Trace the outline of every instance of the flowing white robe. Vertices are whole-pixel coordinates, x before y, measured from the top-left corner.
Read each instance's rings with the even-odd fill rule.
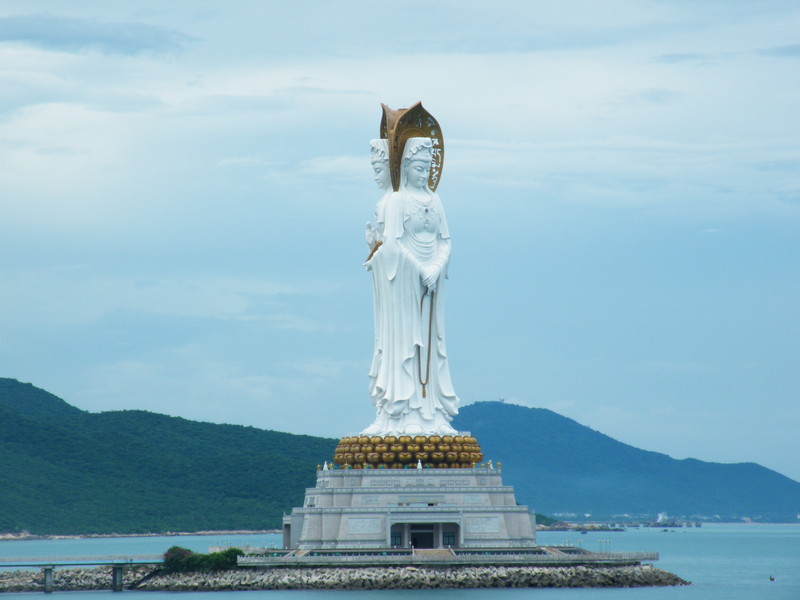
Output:
[[[458,410],[459,400],[453,388],[448,365],[444,329],[445,282],[450,254],[450,239],[444,212],[438,196],[431,192],[414,195],[405,190],[385,195],[379,203],[376,218],[384,221],[382,245],[369,262],[373,277],[375,321],[375,347],[370,373],[370,394],[376,409],[376,421],[362,433],[369,435],[412,435],[455,434],[450,422]],[[421,282],[421,270],[430,266],[437,266],[441,271],[432,294]],[[427,378],[429,323],[431,341],[429,374],[424,398],[422,382]],[[432,319],[430,314],[432,295],[434,304]]]

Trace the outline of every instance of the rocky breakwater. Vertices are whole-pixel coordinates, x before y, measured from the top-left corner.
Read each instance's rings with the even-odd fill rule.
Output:
[[[77,591],[108,590],[112,589],[112,567],[99,567],[97,568],[72,568],[54,569],[53,574],[53,591]],[[40,570],[19,570],[0,572],[0,592],[21,592],[44,591],[44,573]],[[123,573],[123,586],[128,588],[138,583],[154,570],[152,566],[143,566],[139,567],[126,567]]]
[[[436,567],[314,568],[240,569],[207,573],[183,573],[155,576],[143,582],[134,589],[160,591],[276,590],[304,589],[348,590],[371,589],[420,589],[530,587],[546,588],[553,587],[642,587],[687,585],[688,583],[675,575],[648,565],[641,566],[509,567],[498,566]]]

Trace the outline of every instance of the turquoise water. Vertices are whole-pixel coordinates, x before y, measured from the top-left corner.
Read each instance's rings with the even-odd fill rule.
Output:
[[[537,539],[542,545],[574,544],[590,550],[629,551],[657,551],[661,557],[656,565],[693,582],[693,586],[674,588],[605,589],[523,589],[343,592],[309,591],[284,591],[179,593],[182,600],[255,600],[256,595],[261,600],[332,600],[355,597],[359,600],[461,599],[466,600],[564,600],[800,600],[800,525],[707,525],[701,528],[672,529],[665,532],[659,529],[630,529],[624,532],[605,532],[582,535],[572,532],[538,532]],[[280,535],[229,535],[13,541],[0,543],[0,557],[23,556],[70,556],[159,554],[174,544],[200,552],[207,552],[210,545],[245,544],[256,546],[280,546]],[[110,592],[55,592],[53,597],[66,595],[72,600],[117,600],[119,595]],[[147,592],[146,600],[175,600],[176,593]],[[31,598],[31,594],[4,594],[4,599]],[[126,591],[123,595],[138,594]]]

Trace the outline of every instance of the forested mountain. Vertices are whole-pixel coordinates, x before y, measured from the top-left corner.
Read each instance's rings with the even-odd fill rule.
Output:
[[[35,533],[119,533],[279,528],[282,513],[302,502],[304,488],[313,484],[317,462],[332,455],[336,440],[268,431],[248,427],[202,423],[141,411],[87,413],[34,386],[7,379],[0,380],[0,532],[25,530]]]
[[[693,459],[675,460],[664,454],[642,450],[622,443],[549,410],[492,402],[482,402],[462,408],[454,423],[459,430],[471,432],[480,442],[485,458],[503,461],[504,481],[515,486],[518,500],[541,513],[571,512],[580,515],[590,513],[595,518],[607,519],[622,514],[655,516],[662,511],[674,516],[718,516],[726,520],[745,518],[790,522],[800,513],[800,483],[754,463],[725,464],[705,462]]]
[[[32,385],[0,377],[0,532],[28,531],[41,534],[116,533],[279,528],[282,513],[302,504],[304,488],[313,485],[316,465],[332,456],[336,440],[262,430],[250,427],[202,423],[141,411],[85,412]],[[505,480],[516,487],[518,500],[539,512],[590,512],[596,517],[625,513],[654,515],[661,510],[676,515],[719,515],[724,518],[748,517],[792,521],[800,510],[800,484],[755,464],[723,465],[691,460],[676,461],[666,456],[633,448],[547,410],[494,403],[480,403],[463,408],[456,422],[458,429],[471,431],[478,439],[486,457],[502,462]]]

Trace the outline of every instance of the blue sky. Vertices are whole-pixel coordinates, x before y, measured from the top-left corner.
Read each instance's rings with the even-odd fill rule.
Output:
[[[191,1],[160,2],[4,0],[0,19],[0,374],[36,384],[87,410],[145,409],[195,419],[335,437],[362,429],[373,420],[366,382],[372,347],[371,281],[364,269],[363,227],[379,197],[369,167],[368,140],[378,135],[381,101],[395,108],[421,100],[442,124],[447,152],[440,192],[454,240],[446,315],[453,384],[465,403],[495,399],[551,409],[629,444],[671,455],[723,462],[756,461],[800,481],[800,85],[800,7],[793,1],[618,2],[438,3]]]

